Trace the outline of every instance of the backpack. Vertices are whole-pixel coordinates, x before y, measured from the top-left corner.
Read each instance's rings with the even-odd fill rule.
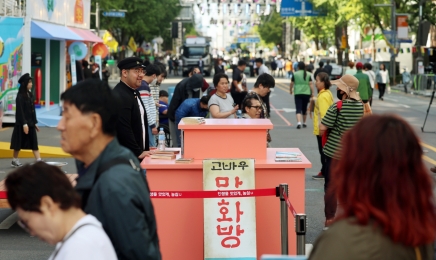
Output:
[[[96,184],[101,175],[108,170],[113,167],[120,164],[125,164],[131,166],[134,170],[138,171],[142,171],[144,175],[144,180],[145,178],[145,170],[141,168],[136,166],[132,159],[122,158],[115,158],[104,164],[99,166],[96,173],[95,179],[94,179],[92,187]],[[87,204],[89,196],[91,192],[92,188],[91,189],[84,191],[82,195],[82,209],[84,210]],[[147,190],[149,190],[148,184],[146,180],[145,183],[146,181]]]
[[[324,147],[327,142],[328,138],[328,136],[330,133],[332,129],[330,128],[328,129],[323,133],[322,138],[322,147]],[[339,113],[342,107],[343,102],[341,101],[343,100],[341,100],[336,103],[337,107],[337,112],[335,122],[335,124],[338,118]]]

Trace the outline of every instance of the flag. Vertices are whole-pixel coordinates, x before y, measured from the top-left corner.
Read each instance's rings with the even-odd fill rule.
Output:
[[[381,52],[381,48],[378,48],[377,52],[378,50],[379,54]]]
[[[433,49],[431,48],[430,50],[429,48],[430,56],[433,56]]]
[[[134,52],[138,51],[137,50],[137,46],[135,41],[133,37],[130,37],[128,44],[128,47]]]
[[[424,54],[425,52],[425,47],[421,47],[421,53]]]
[[[404,51],[401,47],[400,52],[400,53],[404,53]]]

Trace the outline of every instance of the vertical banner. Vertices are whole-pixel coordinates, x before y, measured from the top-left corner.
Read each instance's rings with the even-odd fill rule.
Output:
[[[398,16],[396,17],[397,21],[397,38],[400,39],[408,39],[408,25],[407,16]]]
[[[77,84],[77,80],[76,63],[76,58],[74,54],[72,54],[71,56],[70,54],[71,68],[71,74],[72,86],[76,85]]]
[[[93,61],[99,65],[99,75],[101,80],[103,80],[102,75],[102,62],[101,57],[100,55],[96,55],[95,57],[95,61]]]
[[[215,199],[204,199],[204,260],[225,259],[235,259],[256,260],[256,231],[255,198],[227,198],[230,194],[225,190],[238,190],[255,189],[255,168],[254,159],[208,159],[203,161],[203,190],[220,190],[223,198]]]

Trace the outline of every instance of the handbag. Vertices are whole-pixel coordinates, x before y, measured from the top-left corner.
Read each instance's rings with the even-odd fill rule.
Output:
[[[330,133],[331,132],[331,128],[328,129],[323,133],[322,138],[322,147],[324,147],[327,142],[328,138],[328,136]],[[337,112],[335,122],[336,123],[339,113],[342,107],[343,102],[342,101],[338,101],[336,104],[337,106]]]
[[[363,103],[364,107],[364,112],[363,116],[373,115],[372,114],[372,110],[369,102],[365,103]]]

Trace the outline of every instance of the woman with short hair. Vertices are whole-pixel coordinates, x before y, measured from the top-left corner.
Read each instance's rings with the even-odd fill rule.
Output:
[[[314,128],[313,133],[316,137],[321,160],[322,167],[320,172],[316,175],[312,176],[313,179],[318,180],[324,180],[323,172],[325,163],[325,156],[323,152],[322,137],[319,132],[319,124],[326,114],[328,109],[334,103],[334,99],[332,94],[329,89],[331,85],[330,79],[328,74],[324,72],[319,72],[316,77],[316,81],[315,85],[318,90],[318,95],[315,102],[314,109],[313,126]]]
[[[436,220],[435,201],[433,193],[433,182],[422,159],[423,153],[420,141],[412,128],[405,120],[393,115],[371,115],[362,119],[349,131],[342,138],[341,160],[333,165],[332,174],[333,193],[337,198],[341,208],[341,212],[327,231],[322,233],[315,243],[309,259],[313,260],[354,259],[367,260],[405,259],[432,260],[434,255],[433,246],[436,236]]]
[[[43,162],[38,162],[32,165],[26,165],[8,175],[5,182],[9,205],[18,212],[19,219],[18,224],[29,233],[56,247],[49,260],[73,259],[90,260],[113,260],[117,259],[114,249],[100,222],[94,216],[85,214],[81,209],[81,197],[76,193],[66,175],[57,167],[49,165]]]
[[[305,68],[306,68],[304,62],[298,62],[298,71],[294,73],[294,76],[290,85],[290,95],[294,94],[296,110],[297,125],[297,129],[300,129],[301,127],[306,128],[307,108],[311,97],[313,97],[313,89],[312,91],[313,84],[311,80],[311,73],[307,72]],[[301,119],[303,119],[303,123],[301,123]]]
[[[211,118],[235,118],[236,111],[239,109],[239,105],[234,105],[234,101],[231,95],[227,93],[229,89],[229,80],[227,74],[219,73],[214,75],[213,81],[216,91],[209,99],[208,104],[209,109]]]

